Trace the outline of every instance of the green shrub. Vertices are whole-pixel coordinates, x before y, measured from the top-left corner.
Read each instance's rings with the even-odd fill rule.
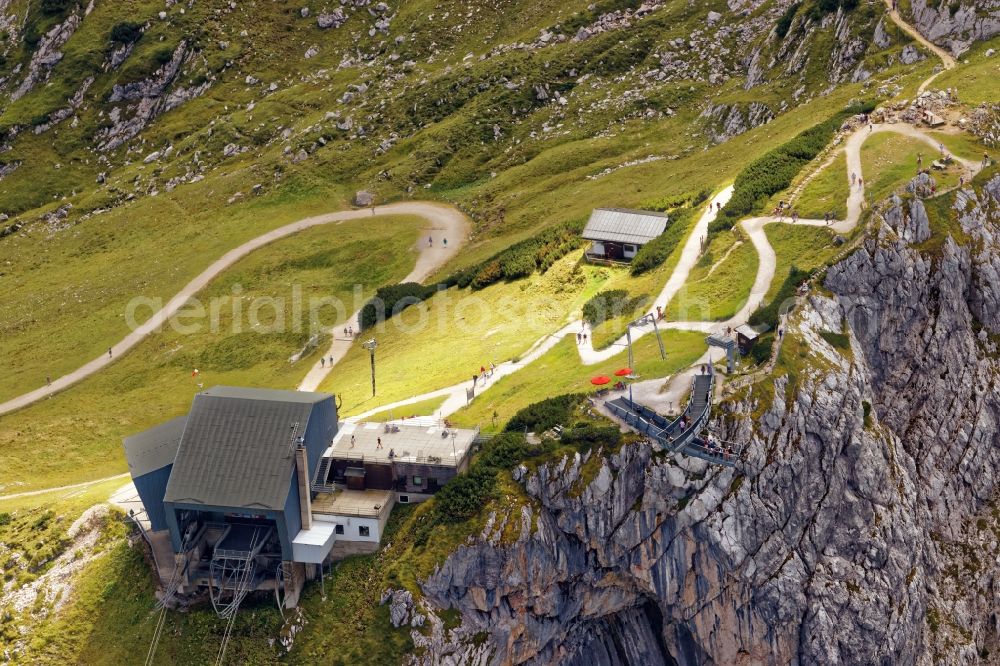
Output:
[[[362,307],[359,317],[359,325],[362,330],[366,330],[399,314],[408,307],[422,302],[433,295],[438,289],[437,285],[426,286],[413,282],[409,282],[381,287],[376,291],[376,295]]]
[[[616,318],[634,310],[644,301],[645,297],[632,297],[625,289],[616,289],[598,293],[585,303],[582,310],[584,320],[593,327],[607,320]]]
[[[770,360],[775,339],[773,333],[768,334],[760,337],[754,344],[749,351],[749,355],[755,365],[759,365],[763,364]]]
[[[568,423],[574,410],[586,397],[582,394],[565,394],[549,398],[537,403],[527,406],[516,413],[505,426],[505,430],[509,432],[543,432],[550,429],[556,425]]]
[[[573,427],[564,429],[560,437],[563,443],[577,446],[583,449],[589,448],[595,444],[601,444],[611,446],[615,446],[621,442],[622,434],[618,427],[613,425],[601,426],[590,423],[577,423]]]
[[[528,447],[523,437],[512,433],[504,433],[490,441],[466,474],[457,475],[441,488],[435,496],[435,515],[441,522],[450,523],[461,522],[477,514],[489,500],[495,496],[498,472],[508,471],[528,455]]]
[[[776,25],[775,31],[779,39],[783,39],[787,34],[791,26],[792,22],[802,3],[794,3],[788,7],[779,19]]]
[[[153,58],[156,63],[161,66],[171,61],[173,54],[173,50],[167,46],[154,52]]]
[[[656,268],[663,264],[681,242],[687,229],[689,219],[697,212],[693,207],[672,212],[666,230],[659,236],[640,248],[630,265],[630,273],[635,276]]]
[[[456,285],[463,288],[469,286],[475,291],[504,280],[510,281],[530,276],[537,270],[544,272],[559,259],[580,246],[583,242],[579,234],[582,227],[580,223],[570,223],[547,229],[535,236],[515,244],[475,266],[469,267],[450,276],[446,281],[447,286]]]
[[[778,292],[772,301],[759,307],[749,318],[748,323],[752,326],[766,325],[773,329],[778,326],[782,304],[794,298],[798,287],[808,279],[809,274],[793,265],[789,273]]]
[[[76,3],[76,0],[41,0],[41,11],[45,14],[52,15],[61,14],[65,12]]]
[[[140,24],[128,21],[117,23],[112,29],[111,34],[111,41],[118,43],[125,44],[137,41],[142,36],[142,27]]]
[[[12,520],[12,514],[5,512],[0,512],[0,526],[8,525]]]

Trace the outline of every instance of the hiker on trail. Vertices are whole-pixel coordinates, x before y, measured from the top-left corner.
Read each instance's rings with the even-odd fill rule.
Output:
[[[918,176],[922,165],[922,153],[918,152],[917,154],[917,158]]]
[[[717,211],[721,211],[722,205],[722,203],[721,202],[717,202],[716,207],[717,205]]]
[[[356,443],[355,436],[354,434],[351,435],[350,444],[350,448],[354,449]]]
[[[486,375],[486,367],[481,365],[480,371],[480,375],[481,375],[485,377]]]
[[[47,386],[51,386],[51,381],[50,376],[47,375],[46,378],[46,384]]]
[[[349,326],[348,328],[348,332],[349,336],[353,338],[354,336],[353,326]]]
[[[783,327],[779,327],[778,332],[778,336],[780,341],[783,337],[783,333],[784,331]]]
[[[869,133],[872,133],[874,128],[874,127],[873,123],[869,123]]]
[[[446,238],[443,238],[442,241],[443,247],[447,248],[447,245],[448,243]]]
[[[578,345],[581,343],[582,339],[582,333],[579,333],[579,331],[576,335]]]
[[[793,210],[792,213],[792,222],[793,224],[797,222],[798,220],[798,214],[797,210]]]
[[[473,387],[475,387],[477,383],[478,379],[478,375],[474,373],[472,376],[473,382]]]
[[[348,337],[348,328],[346,327],[344,327],[343,332],[344,336],[347,337]]]
[[[377,449],[381,449],[383,448],[382,446],[381,437],[378,437],[377,440]]]
[[[850,176],[851,180],[851,183],[852,187],[855,183],[856,179],[856,174],[853,172],[852,171]]]
[[[333,355],[330,355],[329,358],[329,365],[332,367],[334,363],[334,359]]]
[[[585,344],[587,341],[587,335],[585,332],[583,335],[583,340]]]
[[[859,189],[863,189],[864,186],[862,177],[861,179],[860,177],[858,181]]]
[[[943,143],[939,142],[939,148],[942,156],[943,158],[946,154],[945,148]]]
[[[987,152],[984,152],[983,161],[983,167],[985,167],[989,166],[990,162],[990,158]]]
[[[325,367],[325,358],[323,357],[321,357],[321,368]]]
[[[108,352],[108,357],[111,358],[112,356],[112,348],[109,347]]]
[[[375,216],[376,214],[375,207],[374,203],[371,208],[372,215]]]
[[[429,236],[428,239],[428,247],[432,247],[433,245],[433,238]]]
[[[492,375],[495,371],[496,367],[495,363],[491,361],[490,364],[490,373],[491,377]]]

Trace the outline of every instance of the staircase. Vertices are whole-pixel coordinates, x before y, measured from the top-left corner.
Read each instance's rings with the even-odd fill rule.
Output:
[[[332,462],[332,458],[322,457],[311,486],[314,492],[323,493],[328,493],[333,492],[334,486],[327,481],[330,468]]]

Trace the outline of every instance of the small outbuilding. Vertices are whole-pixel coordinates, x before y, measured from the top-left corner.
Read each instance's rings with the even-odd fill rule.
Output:
[[[665,230],[670,218],[666,213],[619,208],[600,208],[593,211],[582,235],[585,240],[591,241],[591,245],[586,254],[588,260],[599,262],[630,262],[636,255],[641,247],[661,235]]]
[[[756,330],[747,324],[739,325],[735,330],[738,344],[741,354],[747,355],[756,342],[760,335]]]

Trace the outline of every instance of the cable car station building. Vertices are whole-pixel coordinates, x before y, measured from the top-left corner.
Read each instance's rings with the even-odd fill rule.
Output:
[[[468,467],[468,455],[479,432],[424,424],[347,423],[339,430],[335,400],[330,394],[217,386],[195,395],[190,413],[123,440],[126,456],[141,507],[129,511],[149,543],[167,599],[207,589],[218,614],[228,618],[251,591],[269,591],[279,594],[279,604],[294,608],[305,581],[321,576],[322,564],[355,553],[376,551],[394,502],[419,501],[431,496],[442,484]]]

